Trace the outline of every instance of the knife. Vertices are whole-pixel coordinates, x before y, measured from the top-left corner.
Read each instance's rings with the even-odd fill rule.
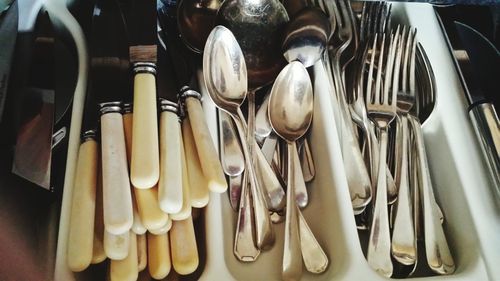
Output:
[[[500,188],[500,122],[496,110],[496,106],[499,106],[497,93],[500,86],[498,75],[500,72],[500,53],[490,41],[480,33],[468,25],[455,21],[455,26],[464,50],[463,52],[455,52],[458,64],[461,71],[462,82],[469,102],[469,114],[478,139],[481,144],[482,150],[487,162],[490,174],[497,188]]]
[[[173,80],[172,65],[167,53],[165,42],[161,29],[158,33],[158,38],[160,46],[158,53],[158,72],[157,89],[160,100],[160,127],[159,131],[160,147],[160,175],[158,187],[158,198],[161,209],[166,213],[173,214],[180,212],[183,204],[183,194],[181,144],[182,141],[179,114],[179,107],[177,101],[177,86]]]
[[[157,53],[156,12],[156,0],[134,0],[131,6],[130,28],[131,36],[131,40],[129,50],[130,60],[133,64],[134,80],[134,93],[133,110],[134,112],[131,169],[131,182],[137,188],[150,188],[157,184],[159,177],[159,161],[156,86],[155,78],[156,72]]]
[[[111,234],[119,235],[129,231],[133,223],[133,210],[127,165],[127,161],[121,102],[115,100],[121,100],[129,91],[128,83],[129,73],[129,66],[125,25],[120,8],[116,0],[98,0],[93,10],[91,48],[91,94],[99,103],[100,113],[103,190],[103,211],[105,230]]]
[[[183,46],[178,35],[175,7],[173,3],[161,6],[162,2],[160,2],[159,13],[159,18],[160,24],[165,34],[169,53],[176,71],[175,74],[179,85],[182,87],[179,95],[186,108],[190,121],[202,169],[208,183],[208,187],[212,192],[221,193],[227,191],[227,185],[224,174],[215,149],[214,143],[211,138],[205,119],[201,105],[201,94],[194,90],[190,86],[195,80],[190,65],[187,60],[186,47]]]

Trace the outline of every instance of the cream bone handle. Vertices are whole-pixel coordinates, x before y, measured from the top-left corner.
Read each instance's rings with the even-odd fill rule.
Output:
[[[224,193],[227,189],[227,185],[221,164],[207,126],[200,101],[201,95],[195,91],[188,88],[187,86],[180,90],[182,92],[181,96],[184,100],[188,114],[190,118],[191,125],[202,169],[207,181],[210,191],[218,193]]]
[[[130,242],[128,246],[129,248],[127,257],[121,260],[111,260],[110,265],[110,281],[133,281],[137,280],[138,276],[138,262],[137,243],[137,239],[136,234],[131,231],[126,235],[129,235],[129,240]]]
[[[131,163],[132,139],[132,127],[133,123],[132,104],[130,103],[125,103],[123,107],[123,116],[125,139],[126,143],[127,157],[129,168]],[[137,200],[133,191],[134,186],[131,186],[132,190],[133,214],[133,224],[132,229],[137,235],[144,234],[147,230],[143,223],[138,211]]]
[[[127,166],[126,149],[122,115],[121,112],[121,103],[116,102],[101,104],[101,142],[102,164],[103,188],[103,212],[105,228],[109,233],[118,235],[126,232],[132,227],[133,221],[133,210],[129,179]]]
[[[166,277],[169,273],[171,269],[170,248],[169,238],[168,233],[156,235],[149,233],[147,234],[148,254],[148,266],[150,275],[155,279],[160,280]]]
[[[161,210],[158,201],[158,189],[155,185],[155,187],[148,189],[142,189],[134,188],[134,192],[137,204],[139,214],[141,218],[143,225],[149,230],[155,230],[159,229],[165,225],[169,219],[169,216]]]
[[[139,272],[144,270],[146,268],[147,264],[147,241],[146,234],[141,234],[143,235],[137,235],[137,246],[138,264],[138,268]]]
[[[96,264],[101,262],[106,259],[106,254],[104,248],[104,232],[105,230],[103,217],[102,182],[102,171],[101,166],[99,160],[97,160],[98,172],[97,176],[96,197],[95,217],[94,222],[94,230],[93,251],[92,264]]]
[[[150,188],[157,184],[159,177],[159,154],[158,135],[157,112],[156,84],[155,75],[156,73],[154,64],[135,64],[134,69],[135,74],[134,81],[134,100],[133,109],[134,113],[132,151],[131,164],[131,182],[137,188]]]
[[[170,240],[172,264],[176,272],[182,275],[186,275],[195,271],[199,264],[199,259],[194,227],[191,216],[185,220],[177,221],[172,222],[172,228],[170,231]]]
[[[183,186],[181,150],[181,138],[179,133],[181,129],[179,124],[178,109],[177,104],[167,100],[161,99],[160,132],[160,177],[158,187],[158,198],[161,209],[166,213],[173,214],[180,212],[182,208],[183,200]]]
[[[96,195],[96,191],[98,168],[98,144],[95,139],[95,131],[84,133],[84,140],[79,149],[73,195],[69,234],[67,258],[68,265],[71,270],[77,272],[84,270],[89,266],[93,258],[94,222],[95,217]]]
[[[195,208],[201,208],[207,205],[209,201],[209,193],[208,184],[203,173],[201,165],[199,159],[189,118],[187,116],[182,123],[182,129],[184,149],[186,160],[190,191],[191,206]]]
[[[104,249],[107,257],[113,260],[122,260],[126,258],[128,254],[129,250],[129,246],[130,240],[129,231],[118,235],[112,234],[105,230],[104,235]]]
[[[183,220],[188,218],[191,214],[192,208],[191,209],[190,190],[190,185],[187,167],[184,145],[182,140],[181,145],[182,170],[183,182],[183,204],[180,212],[175,214],[171,214],[171,220]],[[182,132],[179,132],[179,135],[182,135]]]

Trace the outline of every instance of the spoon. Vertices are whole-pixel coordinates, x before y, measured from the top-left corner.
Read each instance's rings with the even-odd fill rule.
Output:
[[[288,62],[299,61],[307,68],[315,64],[322,57],[327,44],[330,33],[330,23],[328,18],[321,9],[313,7],[305,7],[295,14],[291,20],[287,25],[282,46],[283,55]],[[296,196],[300,207],[306,207],[308,199],[307,191],[304,184],[300,184],[295,187],[297,192]],[[312,159],[310,154],[305,156],[306,159]],[[308,147],[307,139],[304,139],[304,144]],[[294,167],[301,168],[296,163]],[[313,161],[305,161],[309,164]],[[305,151],[304,155],[310,151]]]
[[[315,7],[306,7],[296,14],[287,25],[283,42],[282,47],[284,57],[289,62],[297,60],[301,62],[307,68],[315,64],[322,57],[327,44],[331,29],[329,20],[323,11]]]
[[[251,215],[250,194],[247,190],[247,184],[243,184],[241,194],[238,219],[235,241],[235,254],[241,261],[252,261],[256,259],[260,250],[274,243],[274,235],[271,222],[263,194],[257,183],[254,169],[250,161],[248,146],[245,139],[244,117],[240,107],[247,95],[247,75],[245,59],[236,39],[228,28],[221,26],[216,26],[209,36],[204,50],[203,63],[203,72],[205,81],[210,97],[217,107],[229,113],[234,119],[238,133],[242,142],[242,147],[247,168],[245,170],[246,178],[251,190],[255,223],[255,249],[252,237],[253,228]]]
[[[302,262],[301,239],[299,231],[299,224],[298,209],[294,198],[296,185],[300,184],[304,184],[303,176],[299,169],[294,168],[297,162],[293,160],[298,158],[296,140],[305,134],[311,123],[313,111],[313,100],[312,87],[310,79],[306,69],[300,62],[291,62],[279,74],[273,86],[269,103],[268,112],[270,121],[273,128],[276,133],[287,142],[288,154],[287,193],[285,231],[284,252],[282,270],[282,276],[284,280],[299,280],[302,274]]]
[[[218,10],[221,5],[221,0],[181,0],[177,9],[177,22],[179,31],[184,44],[192,51],[196,53],[201,53],[212,28],[214,27],[216,15]]]

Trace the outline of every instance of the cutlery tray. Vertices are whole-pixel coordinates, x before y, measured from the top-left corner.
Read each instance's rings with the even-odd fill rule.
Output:
[[[431,5],[411,3],[393,3],[393,12],[396,22],[407,22],[418,29],[417,38],[426,50],[436,78],[436,102],[434,111],[422,126],[436,199],[445,216],[444,229],[451,251],[456,263],[456,272],[448,276],[415,277],[414,280],[440,279],[459,280],[498,280],[500,276],[500,238],[500,207],[486,168],[467,113],[467,102],[437,18]],[[316,177],[307,186],[311,202],[302,212],[317,239],[324,249],[330,261],[329,267],[323,274],[315,275],[304,271],[303,280],[387,280],[372,270],[365,259],[360,242],[366,234],[359,235],[355,224],[332,108],[331,90],[326,72],[321,63],[314,65],[314,115],[309,137],[310,145],[316,168]],[[233,254],[233,244],[237,215],[229,205],[228,194],[210,194],[210,202],[203,215],[205,233],[196,237],[202,240],[200,267],[201,275],[184,278],[186,279],[213,280],[281,280],[284,224],[274,225],[277,240],[271,250],[262,252],[255,263],[240,263]],[[215,106],[208,96],[201,71],[198,75],[206,117],[214,142],[218,143],[217,118]],[[73,274],[59,262],[54,280],[98,280],[95,274]],[[62,208],[61,212],[66,213],[71,210]],[[60,227],[67,228],[63,223]]]

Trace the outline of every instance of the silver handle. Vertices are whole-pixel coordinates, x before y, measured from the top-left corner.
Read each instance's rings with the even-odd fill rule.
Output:
[[[251,262],[256,260],[260,253],[260,250],[255,246],[253,234],[254,234],[254,218],[252,212],[250,193],[248,189],[248,169],[243,174],[243,182],[240,197],[240,201],[237,225],[233,251],[235,255],[240,261],[247,262]]]
[[[450,274],[454,272],[455,268],[455,264],[450,252],[437,210],[437,204],[435,199],[427,161],[423,136],[420,123],[415,117],[411,117],[412,128],[414,132],[417,149],[418,171],[420,186],[420,197],[422,209],[423,221],[423,226],[426,256],[429,267],[435,272],[441,274]]]
[[[241,174],[245,168],[245,164],[243,155],[242,151],[233,122],[231,118],[228,113],[224,112],[223,110],[219,110],[219,120],[220,126],[219,131],[221,142],[221,157],[222,167],[226,175],[231,176],[236,176]]]
[[[405,265],[413,265],[416,261],[416,250],[414,226],[413,224],[412,201],[410,197],[408,161],[408,148],[409,144],[408,127],[408,121],[407,117],[403,115],[401,118],[402,141],[400,162],[401,166],[399,191],[396,209],[396,214],[393,228],[392,245],[392,254],[397,261]]]
[[[284,241],[284,249],[282,269],[282,274],[283,280],[300,280],[302,273],[302,256],[300,238],[298,216],[298,209],[295,200],[295,189],[297,182],[301,180],[302,177],[297,173],[294,166],[298,162],[292,161],[288,161],[288,177],[287,184],[288,188],[287,192],[286,215]],[[288,158],[291,159],[298,158],[296,146],[296,142],[291,142],[287,144],[288,152]]]
[[[238,118],[234,119],[242,144],[243,153],[244,155],[249,185],[250,185],[253,207],[255,223],[255,243],[258,249],[264,249],[274,244],[275,239],[273,230],[264,195],[256,177],[255,171],[251,162],[250,153],[245,138],[245,130],[243,121],[244,119],[243,114],[239,108],[237,114]],[[254,144],[255,140],[253,140]]]
[[[387,128],[381,128],[380,137],[380,148],[376,194],[374,210],[369,240],[367,258],[368,262],[372,268],[383,276],[390,277],[393,271],[393,267],[391,257],[391,246],[387,200],[387,187],[386,166],[386,162],[388,135]]]

